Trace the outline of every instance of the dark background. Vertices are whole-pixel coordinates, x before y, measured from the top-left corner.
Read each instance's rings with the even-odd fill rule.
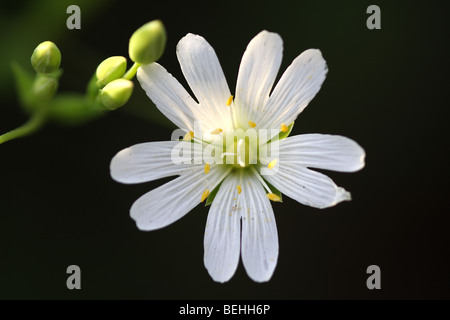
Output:
[[[329,72],[321,91],[297,120],[293,134],[318,132],[348,136],[363,146],[367,152],[366,168],[355,174],[327,173],[339,185],[352,192],[353,200],[325,210],[307,207],[285,197],[283,204],[274,204],[279,235],[280,253],[277,267],[271,281],[261,284],[250,281],[241,263],[229,283],[218,284],[211,279],[203,265],[203,234],[208,210],[201,205],[173,225],[154,232],[140,232],[129,215],[129,207],[139,196],[168,180],[128,186],[116,183],[109,177],[109,162],[118,151],[136,143],[169,139],[173,128],[154,108],[137,83],[131,100],[125,107],[89,124],[74,128],[66,128],[50,124],[33,136],[0,145],[0,298],[7,299],[333,299],[450,299],[450,270],[448,150],[448,9],[438,1],[210,1],[206,2],[132,1],[44,1],[2,2],[0,6],[0,95],[0,131],[5,132],[20,125],[27,119],[17,103],[8,62],[15,60],[31,70],[29,59],[34,47],[42,41],[53,40],[61,50],[63,74],[60,90],[82,92],[99,62],[111,55],[127,55],[128,40],[133,31],[146,22],[158,18],[163,20],[169,34],[165,53],[159,62],[185,85],[175,54],[176,42],[188,32],[203,35],[217,52],[233,93],[240,60],[248,42],[262,29],[279,33],[284,41],[284,56],[280,74],[300,52],[309,48],[319,48],[327,61]],[[82,290],[66,289],[66,269],[71,263],[82,267]],[[381,7],[382,30],[368,30],[366,9],[371,3]],[[68,16],[65,10],[72,3],[81,7],[81,30],[68,30],[65,23]],[[373,263],[381,268],[381,290],[368,290],[366,268]]]

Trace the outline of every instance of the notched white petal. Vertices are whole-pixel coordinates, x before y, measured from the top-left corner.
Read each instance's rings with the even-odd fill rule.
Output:
[[[351,200],[350,193],[339,187],[328,177],[325,175],[307,168],[297,161],[291,161],[287,162],[280,158],[280,162],[278,172],[273,175],[265,175],[264,178],[282,193],[291,198],[305,205],[321,209],[333,206],[343,201],[347,201]]]
[[[204,165],[195,165],[190,171],[171,181],[145,194],[135,201],[131,208],[130,213],[131,217],[136,221],[137,227],[141,230],[149,231],[165,227],[182,217],[201,202],[202,195],[207,189],[212,190],[216,187],[227,172],[220,166],[212,166],[209,174],[204,174]]]
[[[211,206],[208,216],[205,230],[204,241],[204,262],[205,266],[213,280],[222,283],[228,281],[234,274],[238,265],[240,253],[240,239],[241,229],[240,225],[241,203],[241,197],[236,187],[240,183],[236,174],[227,177],[222,184]]]
[[[178,127],[189,131],[193,130],[194,120],[207,120],[202,118],[198,111],[198,104],[194,101],[190,95],[176,79],[163,67],[157,63],[141,66],[136,73],[141,86],[145,91],[148,96],[162,113]]]
[[[313,134],[304,134],[286,138],[280,142],[280,156],[285,162],[294,161],[298,162],[306,167],[344,172],[354,172],[362,169],[365,165],[365,151],[360,145],[353,140],[339,135]]]
[[[214,50],[204,38],[198,35],[188,34],[180,40],[177,46],[177,56],[183,73],[189,85],[200,104],[200,107],[206,118],[209,119],[209,123],[213,123],[222,128],[232,128],[231,108],[227,108],[226,104],[231,94],[222,69],[220,63]]]
[[[116,181],[127,184],[139,183],[151,181],[165,177],[180,175],[190,169],[201,150],[196,153],[192,143],[176,141],[164,141],[162,142],[154,142],[137,144],[128,148],[122,150],[115,155],[111,161],[110,166],[110,173],[112,178]],[[185,146],[187,151],[193,150],[188,154],[189,158],[182,159],[186,161],[176,163],[172,153],[179,146]]]
[[[245,178],[242,189],[243,202],[241,215],[242,217],[242,260],[247,273],[251,279],[257,282],[264,282],[271,279],[277,263],[279,246],[278,245],[278,237],[275,219],[272,207],[270,202],[263,187],[254,175],[249,174]]]
[[[250,41],[241,60],[236,88],[236,95],[235,104],[237,111],[242,123],[246,123],[249,119],[259,123],[263,115],[262,111],[269,98],[269,95],[278,72],[282,59],[283,47],[283,43],[281,38],[278,34],[266,31],[262,31]]]
[[[315,96],[320,89],[328,71],[326,63],[319,49],[308,49],[299,55],[286,70],[272,93],[264,110],[263,127],[268,128],[279,128],[281,123],[292,123]]]

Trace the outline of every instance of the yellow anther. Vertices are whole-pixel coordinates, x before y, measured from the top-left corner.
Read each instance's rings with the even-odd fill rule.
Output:
[[[205,174],[208,174],[210,171],[210,167],[209,163],[206,163],[204,169]]]
[[[282,123],[280,127],[280,129],[282,132],[286,132],[290,129],[289,128],[286,124]]]
[[[256,127],[256,123],[252,121],[248,121],[248,125],[252,128],[255,128]]]
[[[237,185],[237,190],[238,194],[241,194],[242,190],[241,185]]]
[[[209,189],[206,189],[203,193],[201,198],[201,202],[205,201],[205,200],[209,195],[210,192]]]
[[[232,95],[227,99],[226,104],[228,106],[230,106],[233,100],[233,95]]]
[[[268,165],[269,170],[270,169],[274,168],[277,163],[278,159],[273,159],[275,160],[270,161]]]
[[[276,202],[281,202],[281,198],[277,195],[273,193],[268,193],[267,196],[269,200]]]
[[[211,134],[216,135],[222,133],[223,131],[223,130],[219,128],[214,130],[211,132]]]
[[[190,131],[186,133],[184,137],[185,142],[186,141],[188,141],[192,140],[193,136],[194,138],[194,132],[192,131]]]

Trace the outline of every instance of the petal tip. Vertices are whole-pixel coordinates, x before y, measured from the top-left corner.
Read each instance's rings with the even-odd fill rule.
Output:
[[[352,200],[351,193],[347,191],[343,188],[342,187],[338,187],[336,194],[335,200],[335,204],[336,204],[343,201],[350,201]]]
[[[275,259],[275,263],[268,269],[263,272],[256,274],[252,274],[248,272],[247,273],[250,278],[255,282],[262,283],[270,281],[274,273],[276,265],[276,261]]]
[[[204,263],[209,275],[210,275],[213,280],[214,281],[222,284],[229,281],[233,276],[235,274],[237,267],[237,263],[236,266],[233,270],[224,270],[222,269],[218,270],[209,265],[205,258]]]
[[[127,158],[129,158],[131,152],[131,148],[125,148],[117,153],[112,159],[110,163],[110,174],[113,180],[114,180],[120,183],[128,183],[128,180],[127,180],[125,175],[123,174],[127,171],[123,169],[127,168]]]

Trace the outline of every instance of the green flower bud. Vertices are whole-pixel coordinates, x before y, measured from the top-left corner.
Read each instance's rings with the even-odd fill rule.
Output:
[[[61,61],[61,54],[58,48],[53,42],[49,41],[45,41],[38,45],[34,51],[31,57],[31,63],[33,67],[37,73],[46,74],[53,73],[57,71],[60,65]]]
[[[37,76],[33,84],[33,94],[37,99],[44,100],[48,101],[49,100],[53,97],[56,92],[58,88],[58,80],[54,77],[43,75],[37,75]]]
[[[100,100],[103,105],[110,110],[114,110],[124,105],[129,99],[132,93],[133,89],[133,82],[129,80],[123,79],[116,79],[111,82],[104,87],[100,92]]]
[[[96,71],[97,83],[99,87],[103,87],[107,84],[114,80],[122,77],[125,73],[127,65],[127,61],[125,57],[119,56],[114,56],[108,58],[101,63],[98,67]]]
[[[132,61],[142,64],[149,64],[159,59],[164,51],[166,43],[166,32],[163,23],[159,20],[154,20],[144,25],[134,32],[129,41],[129,55]]]

